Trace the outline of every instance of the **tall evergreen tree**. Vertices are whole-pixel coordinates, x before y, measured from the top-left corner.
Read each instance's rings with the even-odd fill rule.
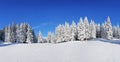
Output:
[[[101,37],[101,28],[100,24],[96,24],[96,37],[99,38]]]
[[[84,40],[85,38],[85,28],[82,18],[80,18],[80,22],[79,22],[77,27],[78,35],[78,39],[80,40]]]
[[[89,26],[90,32],[90,38],[94,39],[95,37],[96,39],[96,29],[94,21],[91,20],[90,27]]]
[[[71,41],[75,41],[77,38],[77,27],[75,22],[73,20],[72,23],[70,27],[71,29],[71,34],[70,32],[71,36]]]
[[[90,34],[89,27],[89,23],[87,17],[85,17],[84,20],[85,32],[85,38],[86,40],[90,38]]]
[[[112,26],[110,21],[110,17],[108,16],[106,23],[105,27],[106,25],[106,39],[107,39],[111,40],[113,37],[113,33]]]
[[[64,41],[70,41],[70,35],[71,37],[70,33],[71,34],[70,32],[71,30],[68,22],[65,22],[64,31]]]
[[[29,43],[33,43],[34,41],[34,39],[31,27],[29,26],[31,25],[28,25],[27,30],[27,38],[26,42]]]
[[[16,29],[14,23],[12,23],[11,30],[11,42],[16,42]]]

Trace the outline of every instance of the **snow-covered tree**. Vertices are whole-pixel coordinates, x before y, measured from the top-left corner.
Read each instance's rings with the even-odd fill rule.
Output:
[[[71,36],[71,41],[75,41],[77,38],[77,27],[75,22],[73,20],[72,23],[70,27],[71,27],[71,34],[70,32]]]
[[[103,38],[107,37],[106,36],[105,24],[103,22],[101,30],[101,37]]]
[[[65,22],[64,31],[64,41],[70,41],[70,40],[71,34],[70,36],[71,32],[70,33],[71,30],[68,22]]]
[[[107,21],[105,21],[105,22],[102,26],[102,30],[101,34],[102,38],[104,38],[110,40],[113,38],[113,32],[112,27],[109,16],[107,19]]]
[[[16,27],[16,42],[19,43],[20,41],[20,24],[17,24]]]
[[[120,30],[119,25],[115,26],[113,28],[113,36],[116,38],[120,39]]]
[[[113,33],[112,26],[110,21],[110,17],[108,16],[105,27],[106,27],[106,39],[107,39],[111,40],[113,37]]]
[[[96,29],[94,21],[91,20],[89,28],[90,30],[90,38],[94,39],[95,37],[96,39]]]
[[[55,43],[55,41],[54,34],[52,32],[48,32],[48,36],[47,41],[49,43]]]
[[[16,42],[16,29],[14,23],[12,23],[11,30],[11,42]]]
[[[101,28],[100,24],[96,24],[96,37],[99,38],[101,37]]]
[[[26,42],[29,43],[33,43],[34,41],[34,39],[31,27],[29,26],[31,25],[28,25],[27,30],[27,38]]]
[[[79,22],[77,27],[78,35],[78,39],[80,40],[84,40],[85,38],[85,28],[82,18],[80,18],[80,22]]]
[[[23,27],[24,26],[22,22],[20,25],[20,33],[19,34],[20,38],[19,42],[21,43],[25,43],[26,41],[26,33],[24,29],[23,28]]]
[[[42,34],[39,30],[38,37],[38,41],[37,39],[38,43],[44,43],[43,40]]]
[[[7,42],[11,42],[11,28],[9,24],[7,34]]]
[[[118,36],[117,36],[119,40],[120,38],[120,28],[118,28]]]
[[[89,27],[89,23],[87,17],[85,17],[84,20],[85,32],[85,38],[86,40],[90,38],[90,34]]]
[[[5,29],[5,42],[8,42],[8,26],[6,26]]]
[[[55,35],[56,39],[55,39],[57,44],[58,43],[65,41],[64,40],[64,25],[61,25],[61,24],[56,27]]]

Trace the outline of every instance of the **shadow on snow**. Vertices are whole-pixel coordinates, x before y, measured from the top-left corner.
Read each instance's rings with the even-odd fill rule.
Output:
[[[116,44],[120,45],[120,40],[111,40],[101,39],[102,38],[98,39],[99,41],[106,42],[114,44]]]
[[[13,45],[18,44],[16,43],[10,43],[8,44],[0,44],[0,47],[3,47]]]

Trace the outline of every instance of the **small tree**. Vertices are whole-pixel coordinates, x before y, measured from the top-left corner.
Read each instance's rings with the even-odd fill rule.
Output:
[[[48,32],[48,38],[47,39],[48,43],[55,43],[55,39],[53,33],[52,32]]]
[[[38,43],[44,43],[43,40],[42,34],[39,30],[38,39]]]

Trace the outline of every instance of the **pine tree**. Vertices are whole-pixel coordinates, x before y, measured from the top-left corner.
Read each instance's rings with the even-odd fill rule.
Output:
[[[101,28],[100,24],[96,24],[96,37],[99,38],[101,37]]]
[[[71,41],[75,41],[77,38],[77,27],[75,22],[73,20],[72,23],[70,27],[71,29]]]
[[[38,43],[44,43],[43,40],[42,34],[39,30],[38,39]]]
[[[78,35],[78,39],[80,40],[84,40],[85,38],[85,28],[82,18],[80,18],[80,22],[79,22],[77,27]]]
[[[101,37],[104,38],[106,37],[105,25],[103,22],[101,30]]]
[[[16,42],[19,43],[20,43],[20,24],[17,24],[16,27]]]
[[[26,43],[33,43],[34,41],[34,39],[31,27],[29,26],[31,25],[28,25],[27,32],[27,38]]]
[[[70,33],[71,29],[70,28],[69,23],[65,22],[64,33],[64,41],[67,41],[65,42],[70,41],[70,35],[71,37]]]
[[[84,20],[85,32],[85,38],[86,40],[90,38],[89,25],[89,23],[87,17],[85,17]]]
[[[19,39],[20,43],[25,43],[26,41],[26,33],[24,29],[23,28],[24,26],[22,22],[20,25],[20,34],[19,32],[20,40]]]
[[[16,29],[14,23],[12,23],[11,30],[11,42],[16,42]]]
[[[118,24],[116,27],[115,36],[116,38],[120,39],[120,29]]]
[[[5,29],[5,42],[8,42],[8,26],[6,26]]]
[[[64,35],[65,37],[64,32],[64,25],[61,25],[61,24],[57,26],[56,29],[55,33],[56,37],[55,35],[56,39],[55,37],[56,43],[64,42],[63,41],[65,40]]]
[[[107,39],[111,40],[113,37],[113,33],[112,26],[110,21],[110,17],[108,16],[106,23],[105,27],[106,25],[106,39]]]
[[[7,34],[7,42],[11,42],[11,28],[9,24]]]
[[[92,39],[96,38],[96,29],[94,21],[91,20],[90,27],[89,26],[90,32],[90,38]]]
[[[55,39],[53,33],[52,32],[48,32],[48,38],[47,39],[48,43],[55,43]]]

